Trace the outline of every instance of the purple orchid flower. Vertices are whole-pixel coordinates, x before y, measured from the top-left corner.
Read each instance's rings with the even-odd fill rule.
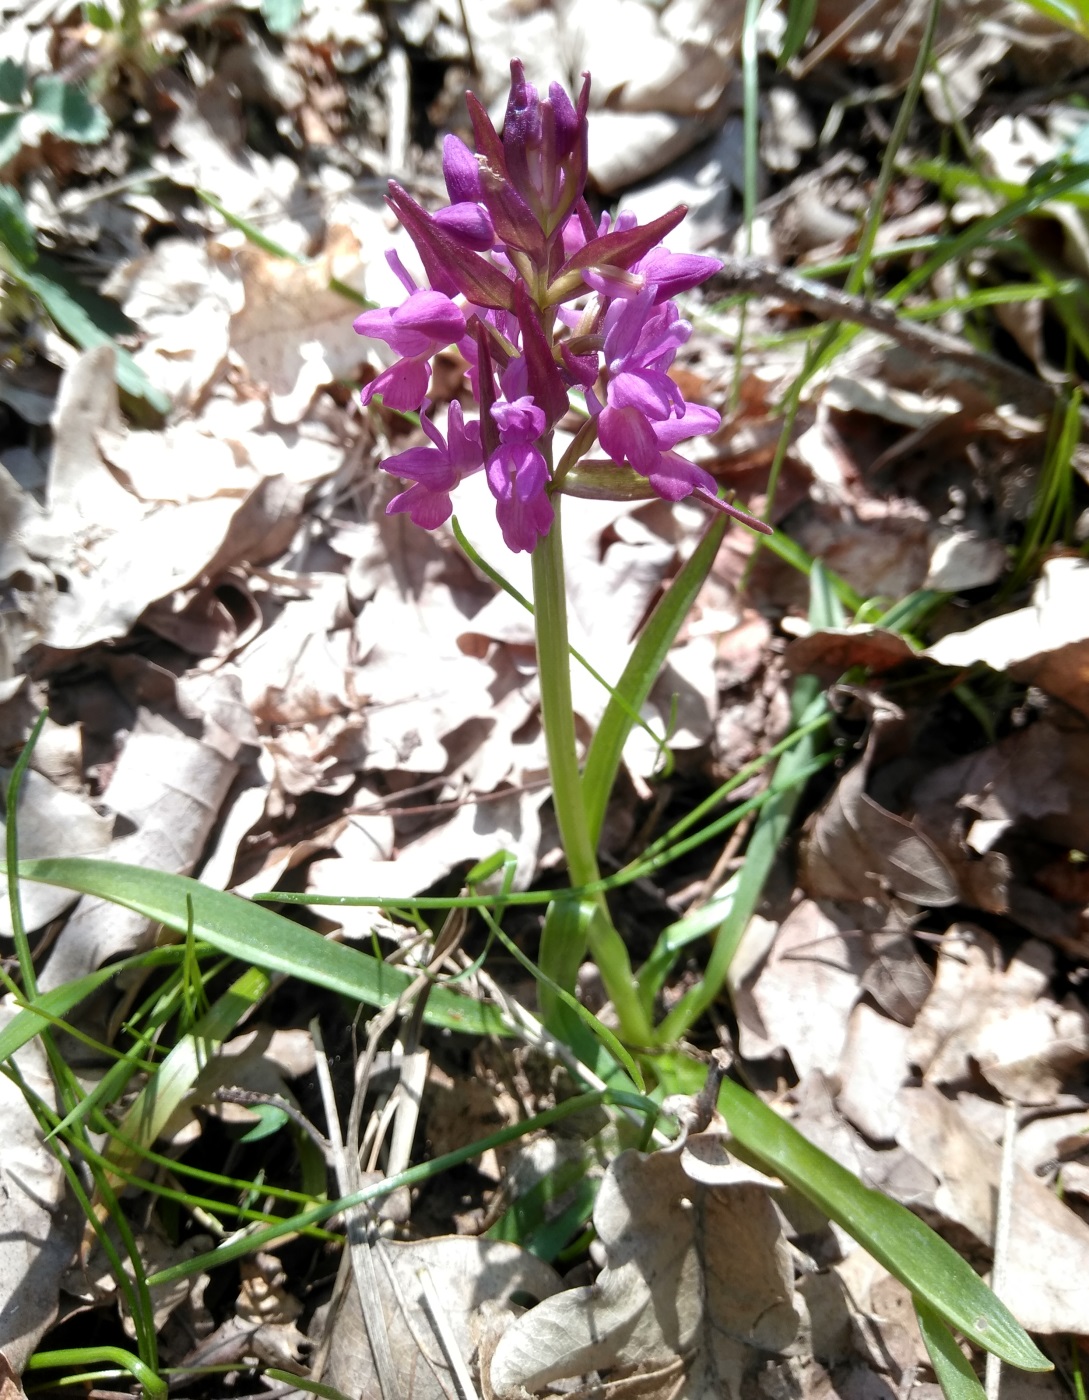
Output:
[[[655,288],[647,285],[635,298],[614,301],[605,318],[604,354],[608,378],[605,407],[590,390],[586,396],[592,412],[598,411],[598,436],[604,450],[618,463],[626,462],[645,475],[657,459],[659,449],[652,425],[674,415],[680,418],[687,408],[681,390],[666,372],[679,348],[692,332],[671,301],[654,307]]]
[[[482,186],[479,166],[474,154],[455,134],[446,135],[443,148],[443,168],[445,181],[451,202],[449,206],[435,212],[434,220],[462,245],[473,252],[486,252],[494,247],[496,240],[495,229],[489,212],[482,203]]]
[[[630,212],[594,220],[586,202],[588,74],[575,101],[556,83],[543,99],[515,59],[502,136],[472,93],[466,95],[476,151],[452,134],[443,141],[443,171],[450,204],[431,214],[392,182],[388,201],[416,246],[430,286],[418,287],[393,254],[388,256],[408,295],[400,307],[365,312],[354,322],[357,332],[386,341],[400,358],[362,390],[364,404],[381,391],[388,406],[408,412],[426,403],[434,354],[453,345],[465,359],[480,419],[466,424],[460,406],[452,403],[445,440],[424,413],[420,423],[429,442],[388,459],[383,468],[411,483],[388,506],[428,529],[446,522],[452,511],[451,493],[463,477],[483,466],[506,543],[513,551],[531,551],[553,526],[553,496],[577,461],[561,461],[553,478],[551,444],[573,388],[584,389],[591,419],[574,441],[584,458],[595,436],[611,462],[599,464],[597,494],[636,495],[632,467],[658,495],[671,502],[692,495],[750,520],[718,501],[714,477],[673,450],[680,442],[718,427],[716,411],[688,403],[668,371],[692,331],[672,299],[702,282],[722,266],[716,258],[671,252],[663,242],[687,211],[681,206],[642,226]]]
[[[497,502],[497,517],[506,544],[513,552],[532,551],[539,537],[547,533],[555,515],[547,494],[549,475],[545,459],[537,444],[546,428],[546,414],[525,391],[530,377],[525,360],[516,359],[508,365],[500,379],[506,397],[491,407],[491,416],[498,430],[500,443],[489,457],[486,468],[488,484]]]
[[[430,380],[430,359],[434,354],[458,340],[466,333],[464,313],[449,297],[440,292],[417,288],[395,253],[388,253],[386,259],[410,292],[406,301],[394,309],[381,308],[364,312],[353,321],[355,333],[384,341],[403,358],[381,373],[362,390],[361,397],[365,406],[376,393],[382,393],[385,404],[399,411],[416,411],[424,401]]]
[[[416,525],[428,529],[435,529],[449,519],[453,510],[451,494],[463,478],[479,470],[483,465],[480,425],[477,420],[465,421],[461,405],[455,400],[449,406],[446,440],[427,416],[428,403],[425,399],[420,421],[423,429],[433,446],[411,448],[384,462],[385,469],[415,483],[391,500],[386,509],[387,514],[407,513]]]

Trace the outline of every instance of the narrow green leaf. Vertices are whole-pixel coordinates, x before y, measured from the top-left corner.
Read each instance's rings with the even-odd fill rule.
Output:
[[[931,1307],[918,1297],[914,1301],[920,1331],[938,1381],[946,1400],[985,1400],[985,1391],[968,1360],[959,1347],[949,1327]]]
[[[101,322],[119,316],[119,309],[112,303],[85,288],[79,288],[53,263],[42,258],[35,270],[15,274],[20,282],[37,296],[59,330],[83,349],[106,343],[113,345],[116,357],[115,375],[118,383],[126,392],[143,399],[159,413],[167,413],[171,405],[169,397],[154,386],[126,350],[116,345],[110,332],[103,328]]]
[[[0,104],[10,107],[20,107],[24,106],[26,74],[25,66],[11,58],[0,59]]]
[[[704,975],[698,984],[689,989],[661,1023],[657,1033],[664,1045],[679,1039],[717,999],[727,979],[730,965],[758,904],[780,848],[788,832],[811,766],[817,757],[818,733],[811,732],[782,756],[771,779],[769,801],[763,806],[747,847],[734,895],[716,936]],[[818,560],[811,565],[809,621],[813,629],[842,626],[844,620],[841,605],[831,577]],[[792,715],[796,727],[802,729],[824,715],[826,706],[817,678],[803,674],[795,681],[791,697]]]
[[[79,87],[55,75],[47,75],[37,79],[34,84],[32,108],[45,127],[60,139],[82,144],[96,144],[106,140],[110,132],[109,120],[104,110]]]
[[[86,858],[50,858],[20,862],[19,877],[91,894],[136,911],[184,936],[191,923],[187,901],[191,902],[193,936],[231,956],[264,969],[295,976],[371,1006],[384,1007],[398,1000],[415,980],[411,974],[345,944],[333,942],[271,910],[228,893],[207,888],[192,878],[117,863]],[[509,1034],[499,1011],[441,984],[432,989],[425,1006],[425,1019],[432,1024],[473,1034]]]
[[[0,184],[0,242],[25,269],[31,267],[37,259],[38,254],[35,234],[22,200],[14,187]],[[4,163],[3,153],[0,149],[0,164]],[[0,126],[0,145],[3,141],[3,132]]]
[[[253,1106],[252,1111],[259,1120],[238,1140],[243,1143],[251,1143],[275,1134],[289,1121],[288,1114],[282,1109],[273,1104],[259,1104]]]
[[[182,950],[174,948],[161,948],[128,958],[41,994],[16,1014],[0,1032],[0,1063],[4,1062],[21,1047],[51,1025],[53,1019],[62,1018],[74,1007],[125,970],[133,966],[149,967],[178,961]],[[48,1015],[37,1014],[39,1008]]]
[[[108,32],[114,28],[114,22],[107,5],[91,0],[85,0],[83,7],[84,15],[87,21],[104,32]]]
[[[281,258],[302,266],[306,265],[308,259],[290,250],[265,234],[252,222],[232,212],[214,195],[206,190],[198,188],[195,192],[200,199],[220,214],[229,225],[242,233],[255,246],[275,257]]]
[[[187,1034],[180,1037],[142,1089],[120,1123],[120,1132],[127,1141],[111,1143],[107,1156],[112,1166],[134,1172],[139,1167],[142,1149],[153,1145],[194,1085],[201,1072],[239,1021],[267,992],[270,981],[264,972],[249,967],[229,988]],[[121,1184],[121,1178],[114,1178],[112,1184],[116,1187]]]
[[[657,605],[640,634],[589,747],[582,777],[583,796],[591,843],[596,847],[607,805],[620,763],[623,749],[632,727],[632,715],[638,715],[659,673],[667,655],[713,563],[729,520],[720,514],[712,520],[702,540]]]
[[[975,1343],[1011,1365],[1029,1371],[1049,1371],[1053,1367],[1001,1301],[988,1288],[969,1265],[945,1240],[905,1207],[859,1182],[852,1174],[812,1144],[749,1091],[727,1079],[720,1088],[719,1105],[737,1145],[756,1163],[800,1192],[857,1240],[917,1297],[923,1299],[947,1323]]]
[[[817,8],[817,0],[790,0],[787,9],[787,22],[780,48],[778,66],[781,70],[800,52],[805,43],[814,20]]]

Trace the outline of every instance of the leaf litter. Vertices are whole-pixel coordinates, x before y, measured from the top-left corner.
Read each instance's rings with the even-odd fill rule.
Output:
[[[280,42],[244,12],[178,67],[172,21],[155,22],[141,115],[156,136],[149,160],[126,119],[102,146],[35,136],[11,166],[52,254],[83,257],[129,318],[135,363],[171,405],[160,421],[118,391],[111,347],[76,348],[44,316],[6,323],[0,466],[0,725],[9,762],[43,701],[53,714],[23,791],[22,855],[91,853],[201,876],[219,888],[408,895],[434,889],[502,846],[523,889],[555,860],[528,614],[465,561],[448,535],[408,534],[374,465],[417,431],[394,414],[356,410],[354,388],[385,352],[351,334],[351,292],[386,301],[388,222],[375,179],[408,158],[425,193],[439,170],[429,140],[415,147],[398,126],[392,53],[407,42],[419,77],[442,72],[426,114],[436,129],[458,121],[456,95],[475,56],[486,100],[499,95],[509,54],[523,52],[539,80],[595,72],[596,186],[640,211],[688,201],[699,238],[729,250],[744,188],[739,60],[742,8],[698,3],[516,6],[419,0],[398,14],[306,1],[297,30]],[[657,746],[632,738],[623,781],[641,819],[736,770],[786,731],[790,677],[815,673],[833,690],[839,769],[809,796],[804,833],[782,858],[738,956],[727,1018],[744,1064],[815,1142],[972,1248],[982,1269],[993,1245],[1004,1101],[1020,1107],[1006,1302],[1043,1337],[1085,1333],[1089,1183],[1079,1154],[1086,1130],[1086,645],[1081,522],[1011,582],[1010,551],[1041,496],[1058,375],[1051,358],[1062,310],[1041,276],[1034,295],[995,309],[995,346],[1015,346],[1020,379],[975,351],[953,306],[936,317],[946,348],[911,337],[917,321],[870,325],[805,387],[779,472],[772,518],[863,601],[939,593],[923,623],[889,628],[873,612],[835,630],[807,627],[805,579],[769,552],[730,535],[645,716],[669,734],[679,771],[661,779]],[[568,1279],[509,1242],[414,1236],[411,1211],[376,1248],[395,1364],[409,1394],[451,1394],[456,1353],[497,1396],[564,1380],[672,1395],[928,1392],[926,1362],[905,1291],[786,1191],[723,1164],[715,1132],[648,1156],[629,1148],[597,1176],[592,1261]],[[925,6],[869,5],[864,20],[823,1],[790,86],[767,70],[761,152],[769,199],[757,208],[752,243],[771,267],[818,268],[852,252],[872,185],[882,97],[865,86],[907,80]],[[1078,139],[1076,113],[1055,96],[1046,117],[993,115],[1019,82],[1054,82],[1085,65],[1085,42],[1033,13],[980,2],[943,6],[936,67],[923,83],[933,127],[964,121],[987,177],[1021,185]],[[727,413],[706,465],[759,509],[782,427],[779,402],[803,364],[797,335],[850,319],[829,273],[815,301],[783,275],[750,301],[739,370],[737,303],[697,304],[689,374]],[[323,1334],[310,1295],[274,1254],[249,1265],[228,1310],[206,1304],[208,1277],[177,1291],[161,1320],[173,1359],[272,1364],[368,1395],[376,1377],[350,1293]],[[691,549],[698,521],[689,510],[580,504],[567,523],[576,644],[613,680],[636,626]],[[50,1155],[28,1127],[26,1171],[4,1156],[30,1257],[3,1267],[8,1302],[33,1273],[33,1318],[5,1321],[0,1350],[16,1376],[51,1318],[102,1297],[58,1282],[72,1255]],[[27,885],[22,907],[32,932],[50,940],[41,986],[58,986],[152,940],[149,922],[113,906]],[[897,176],[876,247],[906,273],[897,244],[994,215],[1004,195],[976,180],[940,192],[917,171]],[[10,10],[0,49],[41,82],[54,44],[74,63],[111,62],[106,33],[39,5]],[[1063,276],[1086,264],[1079,212],[1055,198],[1017,228],[1047,240]],[[518,1052],[486,1077],[523,1114],[564,1092]],[[255,1118],[199,1085],[172,1150]],[[1032,278],[1033,247],[1015,239],[977,253],[969,276],[984,287]],[[324,930],[412,949],[412,932],[374,910],[325,911]],[[218,1086],[292,1102],[285,1080],[240,1052]],[[668,918],[709,885],[714,856],[654,891]],[[469,494],[461,524],[486,560],[500,559],[494,526]],[[576,666],[576,709],[585,739],[608,699]],[[605,837],[622,860],[636,823],[618,802]],[[761,52],[775,54],[784,14],[766,6]],[[140,1246],[155,1268],[175,1257],[148,1231]],[[854,97],[831,111],[821,75]],[[444,1336],[427,1277],[453,1330]],[[935,271],[933,297],[956,290]],[[646,40],[620,49],[618,29]]]

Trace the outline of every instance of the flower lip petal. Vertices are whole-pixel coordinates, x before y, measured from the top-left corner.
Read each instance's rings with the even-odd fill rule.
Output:
[[[717,484],[710,473],[675,453],[665,453],[660,456],[658,462],[646,475],[654,491],[664,499],[675,501],[682,499],[696,490],[708,491],[712,497],[716,494]]]
[[[682,440],[715,432],[721,424],[721,413],[704,405],[686,403],[684,413],[678,417],[671,417],[651,424],[660,448],[666,452]]]
[[[453,507],[449,492],[431,490],[419,483],[414,484],[390,500],[386,508],[386,514],[408,513],[415,526],[426,529],[437,529],[452,515]]]
[[[607,406],[598,417],[598,435],[601,446],[616,463],[621,464],[626,462],[645,475],[655,466],[661,454],[651,426],[646,417],[635,408]]]
[[[679,409],[684,402],[677,385],[666,375],[657,371],[636,369],[615,374],[608,383],[607,400],[609,406],[618,409],[634,408],[643,416],[652,420],[665,419],[674,408]]]
[[[425,398],[430,378],[430,367],[425,359],[402,359],[384,371],[361,390],[361,401],[366,406],[375,393],[381,393],[386,406],[397,411],[406,412],[419,410]]]
[[[655,302],[659,304],[680,293],[694,288],[722,269],[723,265],[721,259],[699,254],[675,254],[662,245],[651,250],[638,264],[638,270],[647,281],[656,285]]]

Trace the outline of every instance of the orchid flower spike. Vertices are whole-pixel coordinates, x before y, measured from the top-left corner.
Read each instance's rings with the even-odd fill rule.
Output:
[[[358,334],[386,343],[397,358],[362,389],[364,406],[380,393],[384,405],[404,413],[417,411],[428,443],[387,458],[382,468],[410,483],[386,508],[434,530],[453,512],[451,494],[464,477],[483,468],[505,541],[512,551],[532,551],[553,525],[556,492],[577,493],[578,464],[597,444],[609,460],[592,463],[595,495],[624,500],[654,494],[672,502],[691,495],[763,532],[770,527],[719,500],[715,478],[677,451],[678,444],[718,429],[718,412],[687,401],[669,370],[692,331],[673,299],[711,277],[722,265],[710,256],[672,253],[662,241],[687,213],[683,205],[641,227],[632,214],[605,215],[595,224],[586,202],[589,74],[574,99],[556,82],[542,98],[516,58],[501,135],[474,94],[466,94],[475,152],[456,134],[443,141],[443,172],[450,203],[432,214],[391,181],[388,200],[415,245],[429,285],[419,286],[392,253],[387,256],[408,294],[400,306],[364,312],[353,323]],[[467,420],[459,403],[451,403],[445,438],[427,415],[434,356],[455,349],[467,363],[478,416]],[[584,391],[590,419],[575,436],[579,457],[553,466],[552,437],[574,387]]]

